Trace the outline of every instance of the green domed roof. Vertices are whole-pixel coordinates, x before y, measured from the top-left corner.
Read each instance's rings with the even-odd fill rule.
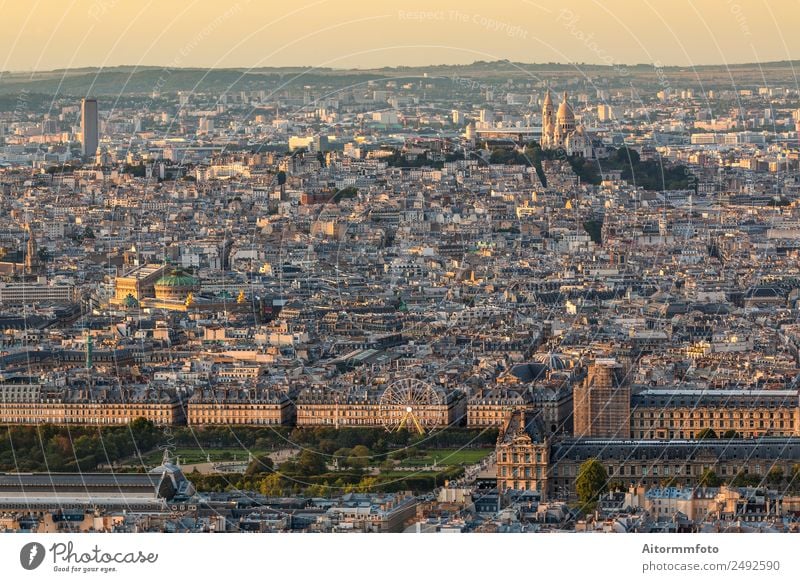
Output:
[[[198,285],[199,280],[182,270],[177,269],[162,277],[156,281],[155,285],[165,287],[194,287]]]
[[[124,299],[124,307],[132,309],[138,307],[139,303],[137,299],[129,292]]]

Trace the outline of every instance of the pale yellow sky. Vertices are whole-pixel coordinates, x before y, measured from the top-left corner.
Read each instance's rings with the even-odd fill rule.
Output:
[[[398,3],[381,0],[226,0],[5,0],[0,3],[5,32],[0,37],[0,70],[47,70],[66,67],[134,65],[217,67],[233,66],[242,67],[304,65],[338,67],[356,67],[464,63],[505,58],[525,62],[579,62],[605,64],[640,63],[671,65],[732,63],[800,59],[800,36],[796,31],[800,13],[800,0],[565,0],[559,3],[546,0],[404,0]]]

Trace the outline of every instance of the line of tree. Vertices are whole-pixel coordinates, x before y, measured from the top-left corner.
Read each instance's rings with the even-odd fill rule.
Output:
[[[0,471],[86,471],[95,470],[99,464],[109,464],[120,459],[133,456],[138,452],[152,450],[162,439],[162,432],[146,419],[136,419],[126,426],[110,427],[88,426],[73,426],[69,427],[49,425],[29,426],[12,426],[0,428]]]
[[[710,439],[737,439],[741,438],[740,433],[730,428],[720,435],[711,427],[707,427],[697,432],[697,439],[701,440]]]
[[[490,163],[533,166],[543,186],[548,186],[542,166],[542,160],[565,160],[582,182],[599,186],[602,180],[604,172],[619,171],[622,179],[648,190],[660,191],[689,189],[696,184],[696,179],[686,166],[657,160],[642,161],[637,151],[624,146],[610,153],[607,158],[595,160],[587,159],[578,154],[569,155],[562,149],[542,149],[538,142],[532,140],[522,150],[503,148],[493,148],[489,159]]]

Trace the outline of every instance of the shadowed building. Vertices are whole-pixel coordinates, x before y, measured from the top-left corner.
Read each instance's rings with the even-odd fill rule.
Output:
[[[92,531],[108,531],[119,518],[106,513],[133,512],[155,514],[179,507],[188,508],[195,491],[193,484],[187,479],[179,467],[171,461],[165,452],[163,463],[147,473],[28,473],[0,474],[0,527],[13,531],[28,531],[42,533]]]
[[[498,490],[540,490],[543,498],[576,499],[575,482],[582,464],[589,460],[597,460],[604,466],[610,482],[619,483],[623,488],[634,487],[655,488],[665,486],[694,488],[701,484],[705,473],[712,470],[723,482],[737,478],[747,478],[766,484],[774,475],[789,476],[800,459],[800,438],[785,438],[678,440],[637,440],[625,439],[565,438],[558,440],[542,439],[532,419],[521,411],[515,411],[499,438],[496,446]]]
[[[92,158],[96,155],[99,143],[99,121],[97,100],[84,98],[81,103],[81,132],[82,154],[86,157]]]
[[[41,269],[41,263],[35,238],[30,224],[26,223],[25,227],[28,237],[26,248],[25,261],[25,271],[27,275],[31,275],[38,274]]]
[[[29,223],[25,223],[23,228],[27,240],[23,239],[24,247],[14,251],[9,251],[8,249],[0,247],[0,276],[7,275],[15,276],[32,275],[36,275],[40,273],[42,269],[42,264],[38,251],[37,242]]]
[[[755,479],[759,482],[766,479],[771,470],[784,475],[791,475],[792,469],[800,460],[800,438],[760,438],[759,439],[679,440],[583,439],[564,439],[550,446],[549,480],[552,492],[563,498],[575,498],[575,481],[582,464],[589,459],[597,459],[605,468],[610,482],[621,483],[623,487],[642,486],[648,489],[659,487],[665,484],[678,487],[695,487],[700,484],[705,471],[713,471],[722,481],[729,481],[739,475]]]

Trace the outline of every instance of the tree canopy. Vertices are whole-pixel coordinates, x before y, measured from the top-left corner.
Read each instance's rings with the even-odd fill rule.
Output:
[[[697,433],[697,438],[701,440],[706,439],[717,439],[718,437],[716,432],[710,427],[706,427]]]
[[[712,469],[706,469],[702,474],[699,480],[698,485],[708,487],[719,487],[722,483],[722,481]]]
[[[591,458],[582,463],[579,469],[575,484],[576,492],[581,503],[582,509],[587,510],[593,509],[600,497],[608,489],[608,475],[604,466],[597,459]]]

